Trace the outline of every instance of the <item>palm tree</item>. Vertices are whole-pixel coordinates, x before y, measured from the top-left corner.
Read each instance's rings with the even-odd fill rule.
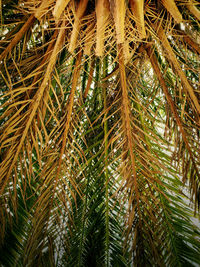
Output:
[[[200,266],[200,232],[191,220],[193,212],[199,215],[200,193],[200,93],[199,89],[200,13],[198,1],[188,0],[125,0],[41,0],[35,1],[5,0],[1,2],[0,82],[1,88],[0,101],[1,105],[0,112],[1,131],[0,142],[0,223],[0,266],[179,266]]]

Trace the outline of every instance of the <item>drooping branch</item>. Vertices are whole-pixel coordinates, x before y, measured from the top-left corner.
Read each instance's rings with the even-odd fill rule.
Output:
[[[195,161],[195,159],[188,140],[187,135],[184,129],[183,125],[179,116],[174,102],[168,90],[168,88],[161,72],[158,64],[157,59],[152,48],[148,47],[145,48],[149,57],[151,64],[156,75],[160,83],[166,98],[169,105],[176,121],[178,126],[179,126],[182,137],[184,141],[189,154],[192,161],[192,163],[198,177],[198,181],[200,182],[200,173],[197,165]],[[198,201],[197,198],[196,201]]]
[[[135,159],[134,148],[135,146],[133,140],[131,123],[129,105],[129,100],[127,87],[126,76],[124,60],[123,49],[123,45],[119,43],[118,48],[119,64],[120,78],[120,82],[122,90],[122,101],[123,109],[122,111],[124,115],[124,127],[125,125],[127,139],[128,147],[130,155],[132,171],[134,186],[137,201],[137,205],[139,216],[139,221],[141,218],[139,202],[139,196],[137,180],[136,168]]]
[[[8,153],[1,165],[1,183],[0,192],[3,193],[5,187],[6,187],[8,179],[9,179],[15,165],[18,159],[18,156],[20,152],[28,133],[30,127],[35,116],[44,92],[47,85],[48,84],[51,77],[51,74],[55,65],[58,54],[61,51],[65,35],[65,29],[63,26],[59,33],[53,50],[48,64],[47,69],[41,84],[37,92],[34,97],[29,109],[30,113],[28,117],[24,128],[20,138],[19,143],[15,152],[12,156]],[[6,165],[6,168],[2,167]],[[8,162],[10,163],[8,166]]]
[[[198,113],[199,115],[200,113],[200,105],[198,100],[195,94],[194,90],[188,81],[188,80],[180,66],[180,65],[175,55],[171,46],[170,45],[162,26],[158,26],[156,29],[158,36],[161,41],[162,45],[163,46],[166,53],[166,56],[167,58],[174,67],[182,82],[183,86],[190,96],[190,97],[193,102],[194,106]],[[154,25],[153,27],[155,28]]]

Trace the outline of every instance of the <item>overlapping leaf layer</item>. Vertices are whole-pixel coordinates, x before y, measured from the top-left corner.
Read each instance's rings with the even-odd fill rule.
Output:
[[[0,81],[0,134],[0,263],[4,266],[186,266],[200,266],[200,232],[190,219],[193,213],[199,215],[200,193],[200,119],[199,62],[200,46],[200,11],[198,2],[189,0],[128,0],[70,0],[30,1],[6,0],[1,2]]]

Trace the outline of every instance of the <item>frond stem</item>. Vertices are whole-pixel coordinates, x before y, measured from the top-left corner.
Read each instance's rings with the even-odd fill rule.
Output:
[[[139,215],[139,222],[141,225],[141,214],[139,204],[139,195],[137,181],[136,169],[135,162],[135,158],[133,149],[135,146],[132,139],[131,122],[129,107],[129,103],[127,87],[126,76],[124,58],[124,53],[123,44],[118,44],[118,48],[119,66],[120,76],[120,80],[122,91],[122,100],[123,108],[122,112],[124,113],[125,121],[125,125],[127,137],[128,144],[131,160],[133,179],[137,203],[137,207]]]
[[[105,205],[106,205],[105,209],[105,214],[106,234],[106,239],[105,237],[106,243],[106,267],[110,267],[109,260],[109,216],[109,188],[108,184],[109,184],[108,165],[108,127],[107,112],[107,93],[106,82],[104,82],[103,86],[103,90],[104,108],[105,113],[104,116],[104,129],[105,149],[105,195],[106,201]],[[107,75],[108,63],[108,59],[107,55],[104,59],[103,64],[103,77],[104,79]]]

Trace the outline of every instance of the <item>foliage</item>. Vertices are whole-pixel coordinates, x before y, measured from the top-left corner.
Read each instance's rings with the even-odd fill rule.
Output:
[[[200,202],[200,163],[199,150],[200,146],[199,61],[200,47],[199,24],[200,14],[198,2],[186,0],[139,1],[111,0],[96,1],[84,0],[31,1],[3,0],[1,13],[0,78],[1,91],[0,96],[0,160],[0,240],[0,262],[2,266],[188,266],[200,265],[200,230],[190,221],[193,211],[198,215]]]

